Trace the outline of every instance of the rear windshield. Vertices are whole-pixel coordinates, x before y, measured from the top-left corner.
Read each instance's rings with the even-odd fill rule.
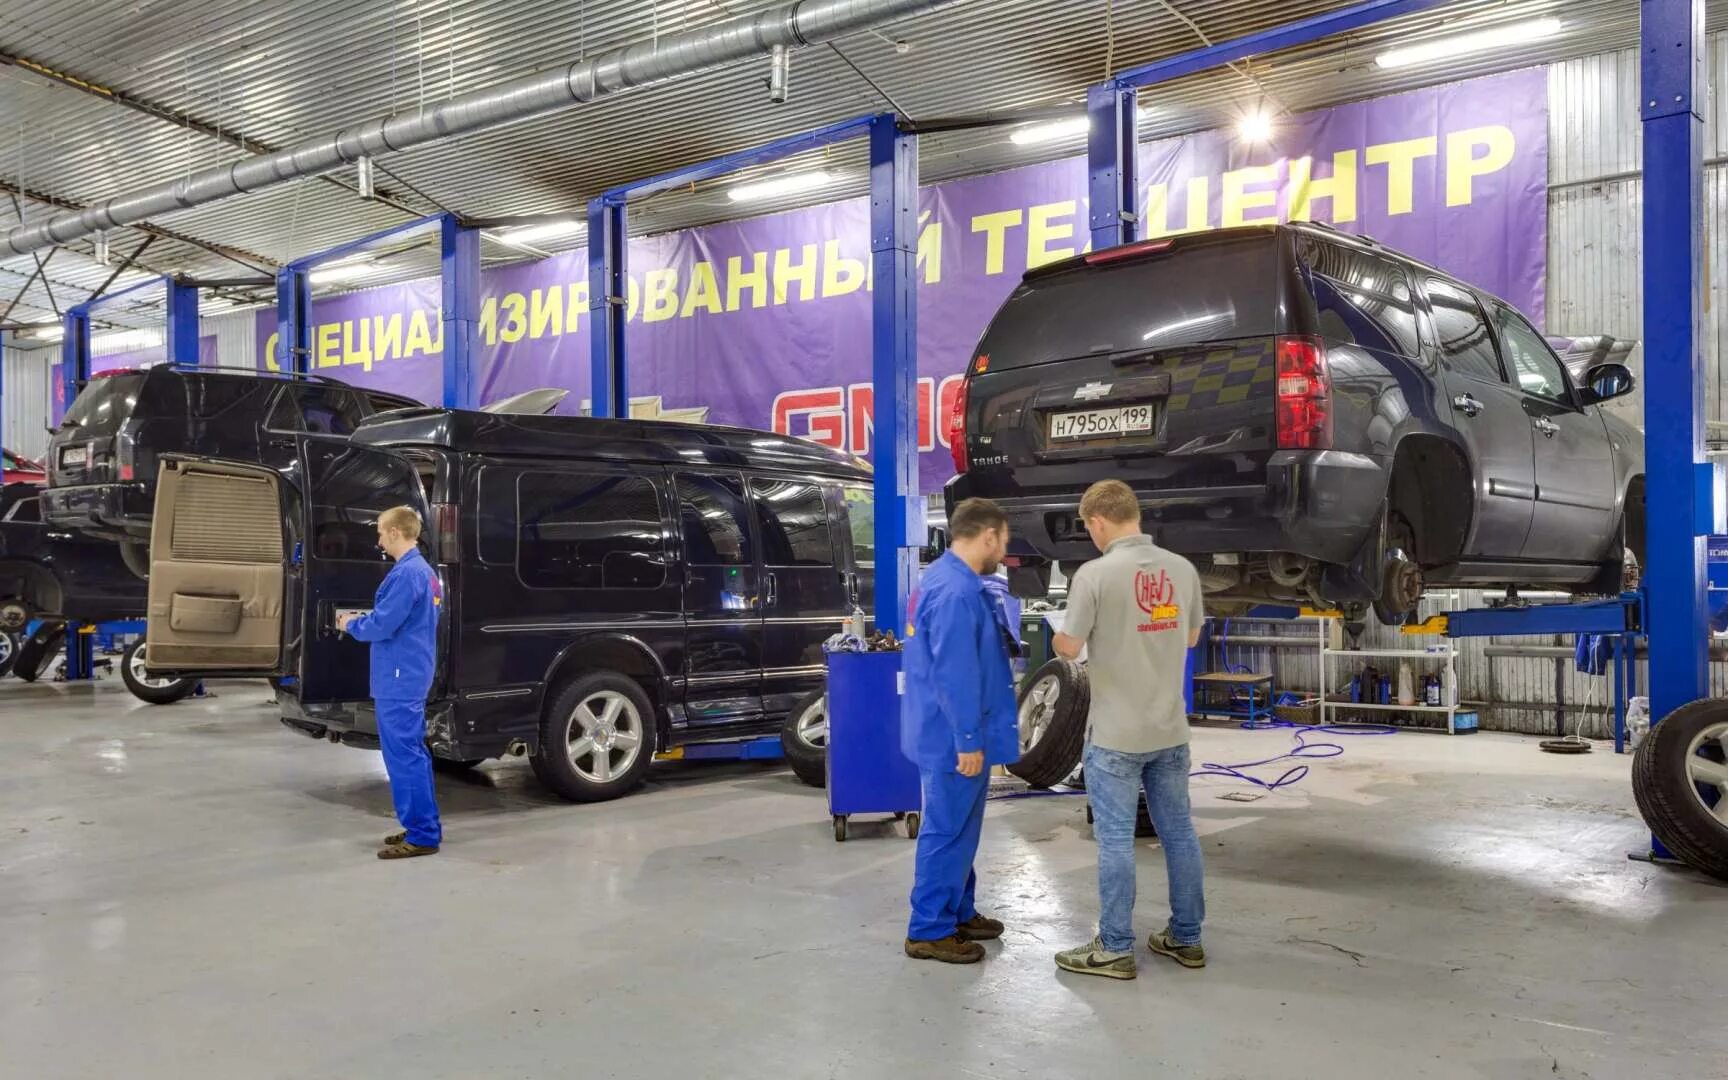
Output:
[[[1224,241],[1192,243],[1162,255],[1085,266],[1024,282],[1010,297],[985,334],[978,351],[990,356],[990,372],[1101,353],[1116,353],[1274,334],[1278,332],[1280,265],[1276,235],[1265,234]]]
[[[75,399],[62,421],[62,427],[79,429],[92,434],[115,431],[131,416],[144,380],[142,372],[91,379]]]

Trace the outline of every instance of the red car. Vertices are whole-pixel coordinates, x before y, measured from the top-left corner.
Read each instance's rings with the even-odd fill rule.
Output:
[[[43,465],[20,455],[8,448],[0,452],[3,457],[0,461],[3,465],[4,483],[22,483],[40,486],[46,483],[46,473]]]

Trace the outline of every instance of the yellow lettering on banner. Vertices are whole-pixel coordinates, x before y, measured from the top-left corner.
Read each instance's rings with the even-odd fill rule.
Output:
[[[768,258],[766,252],[754,252],[751,257],[752,269],[748,272],[743,271],[743,259],[739,256],[729,257],[727,264],[727,290],[726,308],[728,312],[741,310],[741,293],[748,287],[751,294],[751,308],[765,308],[767,301],[768,281],[767,272]]]
[[[279,334],[274,332],[269,335],[265,344],[264,359],[267,371],[278,372],[282,370],[276,356],[277,347],[279,342]]]
[[[369,371],[374,360],[371,345],[371,319],[361,318],[358,322],[346,321],[342,324],[343,345],[342,350],[342,363],[346,365],[358,365]]]
[[[1275,187],[1249,191],[1249,185],[1275,184],[1278,179],[1278,165],[1244,167],[1224,173],[1222,180],[1222,198],[1221,225],[1225,228],[1275,221],[1277,194]],[[1249,210],[1274,209],[1273,215],[1248,216]]]
[[[971,230],[974,234],[982,232],[986,235],[985,271],[988,276],[1004,273],[1006,236],[1007,229],[1020,227],[1024,219],[1023,211],[1016,209],[975,216],[971,220]]]
[[[1413,172],[1416,159],[1436,155],[1438,145],[1437,137],[1431,136],[1370,146],[1366,150],[1365,160],[1369,166],[1388,165],[1387,184],[1387,212],[1391,215],[1409,214],[1413,208]]]
[[[823,277],[822,294],[824,298],[848,294],[858,290],[866,282],[867,264],[857,259],[842,257],[840,240],[831,239],[824,242],[823,253]]]
[[[495,345],[497,341],[497,322],[498,302],[496,297],[488,296],[483,299],[477,328],[479,337],[488,345]],[[382,342],[378,350],[383,351]]]
[[[788,284],[795,281],[798,285],[798,300],[810,301],[815,297],[817,262],[817,244],[810,243],[800,246],[801,261],[795,264],[791,262],[792,249],[786,248],[777,249],[774,254],[773,273],[773,301],[775,305],[785,305],[788,299]]]
[[[641,292],[637,279],[633,276],[629,276],[626,282],[626,322],[632,322],[636,319],[641,299]]]
[[[679,310],[678,285],[678,272],[676,268],[666,268],[650,271],[646,276],[644,322],[651,323],[671,319],[677,316]]]
[[[376,359],[381,363],[391,359],[400,359],[403,354],[403,318],[400,312],[387,316],[374,316],[374,328],[373,335]],[[486,304],[495,312],[496,308],[495,302],[489,299]],[[495,338],[489,336],[488,344],[495,343]],[[481,319],[485,318],[485,309]]]
[[[561,337],[564,332],[564,286],[553,285],[548,288],[534,290],[531,295],[530,310],[530,339],[539,340],[549,335]]]
[[[1315,180],[1312,175],[1313,158],[1303,157],[1289,161],[1289,220],[1294,221],[1313,221],[1313,202],[1323,199],[1330,200],[1332,212],[1328,220],[1334,223],[1354,222],[1357,218],[1357,200],[1358,174],[1356,150],[1344,150],[1333,154],[1331,178]]]
[[[404,358],[411,357],[417,354],[427,355],[434,351],[432,344],[430,328],[426,314],[423,310],[415,310],[409,318]],[[505,336],[507,340],[520,340],[522,335],[520,330],[515,338],[508,338],[508,330]],[[513,294],[509,297],[521,302],[523,298],[518,294]]]
[[[725,310],[712,263],[707,261],[698,261],[692,268],[691,277],[681,311],[681,317],[688,318],[699,310],[712,314],[720,314]]]
[[[1027,257],[1026,266],[1028,270],[1072,257],[1075,250],[1070,246],[1050,247],[1051,241],[1069,239],[1074,236],[1074,227],[1071,221],[1058,222],[1054,219],[1069,219],[1076,213],[1077,203],[1073,199],[1062,202],[1032,206],[1029,211],[1027,229]]]
[[[1189,180],[1187,194],[1187,219],[1184,231],[1203,231],[1210,228],[1210,177],[1194,177]]]
[[[505,316],[498,336],[502,341],[513,344],[522,341],[527,333],[527,299],[521,293],[513,292],[503,296],[500,305]],[[408,352],[413,353],[413,334],[412,323],[410,327]],[[416,312],[415,315],[423,317],[423,313]]]
[[[934,221],[924,224],[931,212],[927,211],[920,218],[921,227],[916,250],[915,266],[924,268],[924,284],[935,284],[941,281],[942,234],[942,222]]]
[[[565,319],[565,332],[573,335],[578,332],[581,319],[587,314],[588,294],[588,286],[586,282],[574,282],[565,286],[567,301],[567,311]]]
[[[336,323],[318,325],[316,333],[316,367],[336,366],[340,364],[340,342],[341,324]]]
[[[1448,133],[1446,152],[1446,203],[1448,207],[1471,204],[1473,197],[1473,182],[1475,178],[1504,169],[1511,163],[1515,152],[1515,135],[1505,126],[1493,125]],[[1486,151],[1477,157],[1475,147],[1483,147]]]
[[[432,315],[432,325],[434,332],[432,346],[429,351],[433,353],[442,353],[444,345],[444,318],[440,309]]]
[[[1209,227],[1210,182],[1208,177],[1193,177],[1187,182],[1186,201],[1186,221],[1178,227],[1172,226],[1169,220],[1169,192],[1167,184],[1161,183],[1150,186],[1147,191],[1147,239],[1156,239],[1161,237],[1205,230]]]

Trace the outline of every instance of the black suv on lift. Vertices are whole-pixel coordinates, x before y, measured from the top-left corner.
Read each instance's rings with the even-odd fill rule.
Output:
[[[326,377],[281,375],[244,369],[219,369],[161,365],[99,373],[79,393],[52,436],[47,457],[48,488],[43,497],[43,519],[57,528],[118,542],[132,572],[144,577],[158,456],[167,453],[196,453],[283,467],[293,459],[298,432],[349,435],[364,419],[381,411],[421,405],[412,399],[355,387]]]
[[[591,801],[618,797],[640,783],[655,752],[684,744],[780,733],[783,718],[824,684],[823,644],[852,609],[873,604],[871,473],[857,460],[803,440],[743,429],[635,421],[416,409],[373,418],[347,440],[300,436],[297,462],[287,469],[205,458],[166,458],[161,465],[152,538],[147,659],[153,674],[294,677],[281,695],[285,724],[305,734],[372,748],[378,744],[368,694],[367,647],[333,630],[338,611],[368,608],[387,567],[376,546],[374,521],[390,505],[412,504],[430,524],[422,545],[444,583],[439,669],[428,709],[428,741],[437,760],[465,765],[505,754],[528,754],[537,776],[568,799]]]
[[[1080,494],[1098,478],[1122,478],[1140,494],[1145,527],[1164,545],[1195,560],[1212,605],[1223,611],[1267,600],[1344,606],[1349,614],[1373,603],[1383,622],[1401,621],[1429,584],[1618,591],[1625,561],[1643,554],[1643,434],[1597,405],[1633,389],[1632,374],[1620,363],[1597,363],[1578,384],[1532,324],[1505,302],[1379,244],[1315,225],[1219,230],[1098,251],[1028,273],[983,334],[950,420],[957,475],[946,488],[949,505],[972,495],[995,498],[1011,516],[1018,564],[1010,573],[1020,595],[1043,596],[1052,560],[1078,563],[1095,555],[1076,510]]]

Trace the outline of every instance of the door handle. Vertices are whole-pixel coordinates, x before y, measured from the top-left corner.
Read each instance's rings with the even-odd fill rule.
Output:
[[[1482,409],[1482,403],[1466,392],[1453,397],[1452,404],[1454,409],[1463,413],[1468,417],[1476,417]]]
[[[1538,417],[1534,422],[1534,427],[1541,432],[1545,437],[1552,438],[1560,428],[1553,421],[1546,417]]]
[[[776,577],[772,572],[764,574],[765,596],[765,606],[771,607],[775,605],[776,601]]]

